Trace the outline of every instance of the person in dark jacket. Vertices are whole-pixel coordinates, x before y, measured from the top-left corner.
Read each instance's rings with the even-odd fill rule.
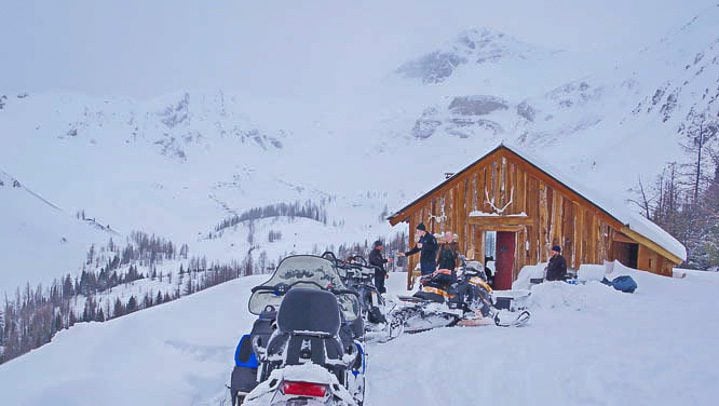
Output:
[[[546,270],[546,281],[562,281],[566,279],[567,271],[567,266],[565,258],[561,254],[561,247],[557,245],[552,247],[551,254]]]
[[[382,241],[378,240],[373,243],[373,248],[369,255],[369,264],[375,267],[375,277],[374,275],[375,286],[381,294],[386,292],[385,284],[385,280],[387,277],[387,272],[384,266],[386,263],[391,262],[391,259],[387,259],[383,257],[382,252],[384,248]]]
[[[444,233],[442,242],[439,248],[437,258],[438,269],[449,269],[454,275],[454,271],[458,264],[458,244],[454,240],[454,235],[449,231]]]
[[[420,254],[420,265],[421,275],[425,275],[433,273],[436,269],[436,257],[438,246],[436,239],[431,233],[427,232],[425,225],[421,222],[417,227],[417,233],[419,237],[418,241],[415,247],[405,253],[400,253],[399,256],[407,256],[415,254],[419,252]]]

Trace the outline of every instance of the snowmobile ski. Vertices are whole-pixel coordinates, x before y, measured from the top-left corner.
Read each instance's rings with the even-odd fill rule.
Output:
[[[530,312],[526,310],[523,310],[519,312],[502,311],[498,311],[494,316],[494,322],[496,326],[503,327],[521,327],[526,325],[529,321],[531,316]]]

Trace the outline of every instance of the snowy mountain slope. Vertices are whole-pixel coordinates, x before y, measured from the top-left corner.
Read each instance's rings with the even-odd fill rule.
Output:
[[[404,113],[415,116],[413,120],[395,118],[393,124],[404,127],[402,132],[395,129],[386,132],[389,141],[382,141],[382,151],[404,150],[398,167],[416,167],[419,173],[454,172],[477,158],[476,151],[483,151],[503,140],[537,151],[538,155],[567,171],[574,172],[591,186],[626,198],[639,177],[650,180],[668,162],[682,158],[683,134],[702,117],[719,117],[719,106],[715,103],[719,76],[716,55],[717,9],[715,4],[637,54],[626,56],[616,63],[598,55],[586,55],[576,52],[548,53],[503,36],[486,34],[478,49],[502,49],[501,55],[522,55],[522,58],[502,57],[490,62],[458,64],[439,81],[431,81],[406,92]],[[460,55],[475,50],[463,46],[461,39],[429,55]],[[409,63],[416,67],[423,60],[426,72],[437,72],[437,61],[425,56]],[[433,181],[416,182],[416,195],[442,180],[438,175]],[[406,65],[400,65],[398,77],[407,82]],[[639,150],[647,152],[638,159],[636,154]],[[451,156],[454,162],[442,158]]]
[[[465,30],[444,47],[409,61],[398,67],[396,72],[405,77],[418,79],[425,84],[434,84],[443,82],[452,76],[466,72],[487,77],[497,76],[491,72],[496,69],[505,69],[542,60],[546,62],[555,58],[559,51],[545,50],[529,44],[524,43],[503,33],[485,28]],[[536,65],[532,63],[532,69],[537,69]]]
[[[327,221],[309,234],[320,236],[329,232],[339,238],[326,243],[336,245],[375,238],[366,234],[373,224],[384,225],[380,215],[385,209],[381,190],[360,190],[350,181],[347,193],[339,194],[330,183],[305,181],[325,172],[325,163],[285,130],[273,125],[259,124],[249,119],[243,111],[245,107],[263,122],[274,123],[277,112],[290,111],[289,102],[276,107],[218,91],[207,93],[183,93],[145,102],[115,98],[100,99],[66,94],[23,95],[6,99],[0,118],[1,149],[0,160],[7,169],[39,190],[72,215],[80,214],[119,233],[113,237],[121,243],[134,229],[170,238],[178,244],[191,243],[193,255],[214,255],[210,260],[242,260],[250,248],[247,234],[235,234],[224,241],[203,241],[222,219],[265,205],[313,202],[327,211]],[[23,251],[11,251],[2,257],[4,273],[16,273],[1,288],[11,291],[19,284],[47,282],[68,272],[76,273],[91,242],[106,244],[109,236],[103,236],[101,240],[87,240],[75,248],[77,260],[60,271],[48,266],[42,278],[15,270],[29,251],[45,251],[42,246],[27,240]],[[270,249],[273,259],[299,245],[324,249],[323,240],[310,243],[290,242],[278,251]],[[11,216],[21,222],[28,221],[33,212],[10,210]],[[286,236],[297,234],[297,230],[280,225],[275,228]],[[314,127],[313,123],[304,123],[292,120],[296,128]],[[349,211],[367,213],[357,217],[346,217]],[[266,234],[257,240],[260,245],[266,242]],[[13,252],[23,253],[23,257],[13,258]],[[234,248],[224,253],[225,245]],[[297,119],[288,113],[289,120]]]
[[[21,287],[27,282],[31,282],[33,289],[38,282],[47,283],[71,270],[75,270],[84,259],[84,253],[92,243],[106,240],[115,235],[112,231],[92,222],[79,219],[37,194],[20,180],[0,170],[0,226],[4,237],[0,255],[0,291],[13,292],[17,287]]]
[[[709,404],[718,394],[713,383],[719,378],[711,363],[719,354],[708,331],[717,331],[719,320],[714,313],[701,311],[712,306],[719,275],[689,275],[684,279],[669,279],[640,272],[634,275],[640,287],[634,295],[623,294],[595,282],[580,287],[555,282],[541,286],[534,292],[532,323],[525,328],[507,329],[493,327],[449,328],[400,337],[391,343],[369,345],[368,404],[505,403],[675,403]],[[219,404],[224,400],[236,342],[254,320],[245,308],[251,287],[264,279],[260,276],[242,278],[180,300],[105,323],[82,324],[61,334],[50,344],[0,367],[0,388],[9,404],[32,405],[51,402],[76,405],[95,404],[99,399],[108,404]],[[389,278],[391,292],[403,294],[404,274],[396,273]]]
[[[716,22],[719,17],[719,3],[699,15],[661,39],[660,43],[656,48],[677,50],[673,56],[651,48],[643,50],[638,57],[644,65],[662,73],[654,76],[653,91],[642,99],[633,111],[635,115],[645,114],[649,116],[658,117],[669,126],[677,128],[678,133],[686,134],[688,127],[700,117],[710,118],[717,117],[719,93],[719,35],[716,30]]]

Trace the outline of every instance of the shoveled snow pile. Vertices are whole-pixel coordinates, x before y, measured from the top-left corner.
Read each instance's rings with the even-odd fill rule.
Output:
[[[616,296],[622,293],[613,289],[608,289],[607,286],[599,282],[592,281],[584,285],[573,286],[563,282],[548,282],[537,285],[532,288],[531,303],[532,310],[543,309],[551,310],[552,309],[563,308],[580,311],[590,309],[595,310],[603,308],[605,304],[614,300],[618,300],[623,299]]]
[[[634,294],[625,294],[596,282],[576,286],[557,282],[532,286],[532,322],[524,328],[474,327],[443,328],[419,334],[404,335],[386,344],[369,344],[367,405],[404,404],[426,405],[441,404],[712,404],[719,396],[719,372],[714,365],[719,356],[716,333],[719,329],[719,315],[714,311],[719,280],[719,273],[690,272],[680,280],[639,272],[633,274],[640,287]],[[82,324],[57,336],[52,343],[0,367],[0,389],[4,404],[21,405],[67,404],[72,405],[157,405],[218,405],[225,401],[235,346],[240,336],[251,328],[254,317],[246,311],[250,288],[267,278],[256,276],[233,281],[182,299],[105,323]],[[405,274],[391,272],[388,287],[393,294],[405,294]]]

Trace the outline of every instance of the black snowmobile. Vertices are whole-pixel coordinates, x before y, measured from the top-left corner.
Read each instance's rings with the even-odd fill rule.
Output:
[[[361,256],[352,256],[344,261],[338,259],[330,252],[325,252],[323,257],[333,260],[346,287],[357,292],[359,297],[362,310],[363,317],[366,323],[372,325],[379,325],[387,322],[384,311],[386,302],[374,284],[375,267],[368,264],[365,258]]]
[[[233,405],[242,404],[272,405],[278,404],[335,405],[361,405],[364,399],[365,374],[364,328],[357,294],[344,285],[332,262],[317,256],[292,256],[284,259],[268,281],[253,288],[249,303],[249,312],[259,315],[250,334],[243,336],[238,345],[230,388]]]

